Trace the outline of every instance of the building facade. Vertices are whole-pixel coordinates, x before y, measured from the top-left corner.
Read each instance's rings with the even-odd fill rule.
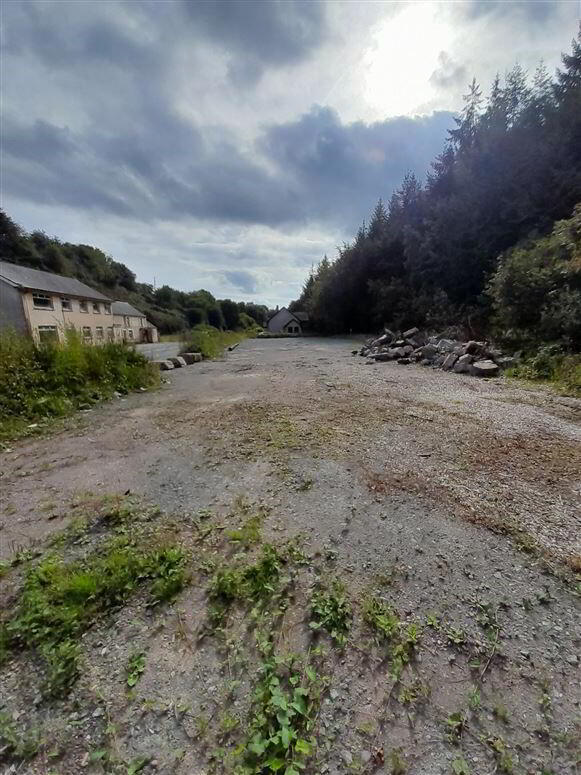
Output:
[[[118,335],[112,301],[106,296],[75,279],[0,261],[0,328],[8,328],[30,335],[37,342],[53,340],[63,341],[68,330],[73,329],[79,333],[85,342],[95,344],[123,339],[122,332]],[[157,341],[157,330],[149,324],[131,329],[133,334],[125,336],[128,341]],[[155,339],[141,339],[140,329],[153,328],[155,332]],[[144,321],[146,316],[131,308]]]
[[[267,323],[267,330],[271,333],[281,333],[299,335],[303,333],[303,327],[308,317],[303,313],[292,314],[285,306],[275,312],[269,319]]]
[[[126,302],[117,301],[112,303],[114,335],[116,340],[135,342],[144,342],[153,343],[158,341],[158,333],[156,328],[149,322],[144,314]]]

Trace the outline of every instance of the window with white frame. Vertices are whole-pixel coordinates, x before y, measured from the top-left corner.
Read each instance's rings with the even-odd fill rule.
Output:
[[[94,302],[93,301],[92,306],[93,313],[100,314],[100,305],[98,302]]]
[[[80,312],[87,313],[89,312],[88,303],[86,300],[82,300],[79,302],[79,306]]]
[[[57,326],[51,325],[47,325],[45,326],[38,326],[38,333],[40,342],[54,341],[58,341],[58,335]]]
[[[33,304],[35,308],[53,309],[53,301],[52,296],[46,294],[40,293],[32,293],[33,300]]]
[[[134,333],[132,329],[128,329],[128,338],[131,340],[135,339],[134,338]]]
[[[110,303],[104,303],[104,313],[110,315],[112,314],[112,310],[111,305]]]
[[[115,327],[111,326],[107,328],[107,337],[109,341],[114,341],[114,328]]]
[[[72,311],[72,302],[70,298],[61,297],[61,306],[63,310],[68,311]]]
[[[105,339],[104,338],[104,331],[103,327],[99,326],[98,325],[95,329],[95,331],[96,339],[101,340]]]
[[[82,327],[82,331],[83,339],[88,340],[92,340],[92,331],[91,327],[87,326],[83,326],[85,327]]]

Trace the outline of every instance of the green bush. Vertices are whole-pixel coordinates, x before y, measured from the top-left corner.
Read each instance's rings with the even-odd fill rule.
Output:
[[[0,335],[0,437],[6,438],[18,435],[30,424],[52,417],[63,416],[78,408],[112,396],[115,391],[124,393],[157,384],[158,374],[144,357],[122,344],[108,343],[98,346],[86,345],[72,332],[64,343],[50,342],[37,345],[30,338],[6,331]]]
[[[554,384],[561,393],[581,397],[581,355],[564,354],[557,345],[549,345],[542,348],[529,358],[525,358],[521,364],[506,373],[510,376],[536,381],[548,381]]]
[[[488,288],[488,293],[493,303],[496,324],[502,337],[513,344],[531,346],[544,342],[559,342],[571,351],[579,351],[581,347],[581,203],[575,209],[570,219],[557,222],[551,235],[520,245],[503,255]]]

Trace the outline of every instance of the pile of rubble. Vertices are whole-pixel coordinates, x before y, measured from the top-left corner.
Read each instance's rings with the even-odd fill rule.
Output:
[[[515,366],[515,358],[504,356],[501,351],[492,347],[487,342],[470,341],[466,342],[422,334],[418,328],[412,328],[404,332],[400,336],[386,329],[382,335],[375,339],[369,341],[358,351],[352,351],[368,358],[367,363],[386,361],[394,361],[402,365],[417,363],[459,373],[470,374],[474,376],[497,376],[502,370]]]

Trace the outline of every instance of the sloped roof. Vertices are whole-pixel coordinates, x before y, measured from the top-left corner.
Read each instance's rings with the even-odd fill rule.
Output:
[[[294,314],[294,313],[290,312],[286,307],[281,307],[281,308],[277,310],[267,318],[267,323],[274,319],[275,317],[284,312],[285,312],[289,315],[298,320]]]
[[[34,290],[70,296],[74,296],[97,300],[110,301],[108,297],[81,282],[75,278],[67,277],[14,264],[0,260],[0,278],[24,289]]]
[[[114,301],[112,305],[112,311],[114,315],[135,316],[146,317],[144,313],[138,310],[127,302],[119,301]]]

